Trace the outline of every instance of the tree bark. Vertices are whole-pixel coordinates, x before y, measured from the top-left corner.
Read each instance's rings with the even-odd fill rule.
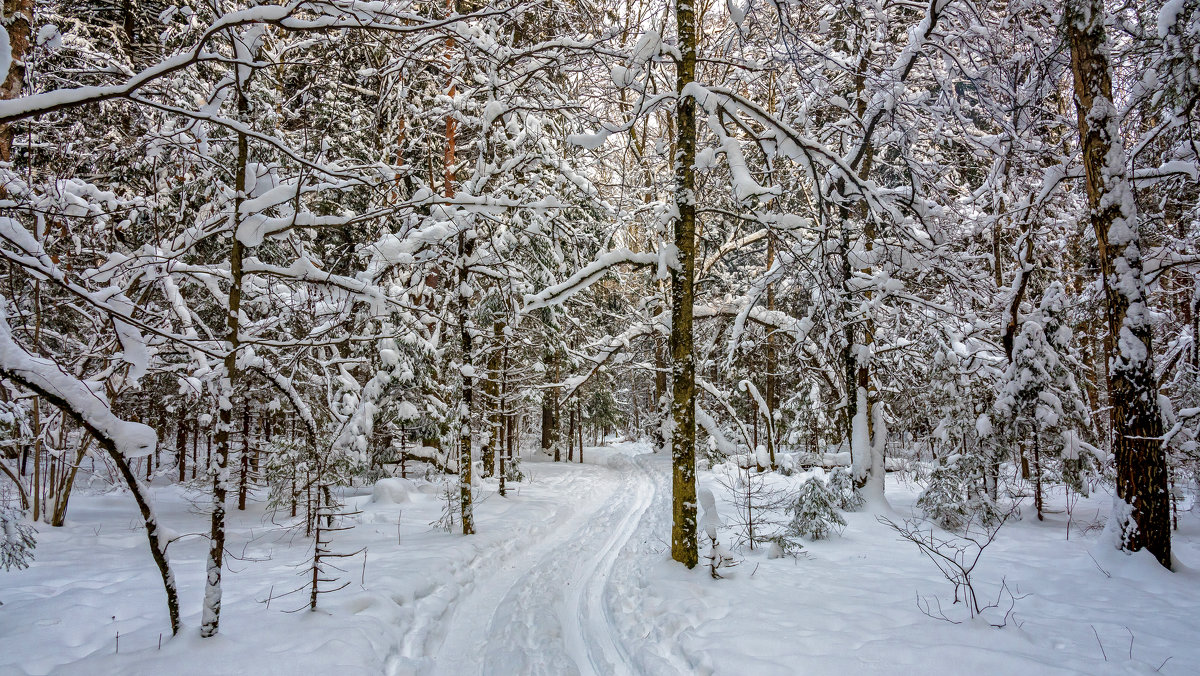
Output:
[[[575,441],[577,432],[576,431],[577,418],[575,408],[570,408],[568,418],[568,444],[567,461],[571,463],[574,459]]]
[[[693,344],[693,286],[695,270],[695,239],[696,219],[695,200],[696,102],[685,90],[695,79],[697,41],[695,13],[691,2],[676,1],[675,16],[680,58],[677,64],[676,93],[676,152],[674,157],[675,203],[678,215],[674,222],[675,264],[671,266],[670,284],[672,321],[670,339],[672,386],[672,428],[673,498],[672,558],[691,569],[698,561],[695,447],[695,382]]]
[[[460,230],[458,237],[458,262],[457,317],[460,327],[460,339],[462,355],[462,376],[460,414],[460,430],[458,466],[462,534],[467,535],[475,533],[473,510],[472,480],[473,434],[471,412],[474,396],[474,385],[472,357],[473,343],[468,291],[470,278],[470,258],[473,254],[475,242],[473,237]],[[449,114],[446,118],[446,147],[444,157],[444,181],[445,197],[455,197],[454,172],[456,144],[456,120]],[[447,0],[447,12],[454,12],[454,0]],[[453,97],[457,91],[453,81],[449,88],[449,96]],[[451,38],[447,43],[448,48],[452,48],[455,42]]]
[[[486,384],[486,393],[489,413],[488,417],[489,431],[488,442],[483,454],[483,476],[490,477],[496,473],[496,457],[501,447],[502,409],[501,392],[502,346],[504,342],[505,321],[497,320],[493,324],[493,332],[494,342],[488,360],[488,372]]]
[[[771,468],[775,469],[777,464],[776,459],[774,413],[776,409],[776,372],[778,367],[774,331],[768,327],[766,337],[765,374],[765,386],[764,397],[766,405],[767,428],[767,446]],[[774,263],[775,255],[774,236],[768,235],[766,258],[766,267],[769,272]],[[766,290],[766,306],[769,313],[775,310],[775,292],[773,283],[768,283]]]
[[[0,100],[11,100],[20,97],[24,85],[26,70],[26,58],[29,50],[31,35],[33,0],[4,0],[2,22],[8,34],[11,59],[9,69],[0,88]],[[0,124],[0,161],[11,162],[14,137],[11,123]]]
[[[1140,231],[1119,128],[1119,115],[1112,101],[1112,82],[1105,31],[1106,9],[1102,0],[1066,0],[1063,16],[1070,48],[1080,142],[1082,151],[1090,218],[1097,239],[1111,350],[1108,373],[1117,478],[1117,499],[1111,524],[1120,539],[1120,547],[1127,551],[1149,550],[1164,567],[1171,567],[1169,502],[1166,459],[1161,440],[1163,432],[1153,363],[1152,332],[1140,251]]]
[[[505,445],[509,438],[512,420],[508,410],[508,396],[509,392],[508,377],[508,347],[506,342],[501,350],[500,364],[501,370],[499,392],[499,400],[497,406],[497,413],[500,424],[497,437],[493,441],[497,464],[498,492],[501,497],[506,497],[505,456]]]
[[[225,537],[225,522],[229,475],[228,461],[231,448],[231,435],[233,423],[233,399],[239,379],[237,357],[240,345],[240,310],[242,294],[244,248],[236,233],[242,217],[242,205],[245,198],[248,139],[244,133],[239,133],[237,139],[237,159],[233,221],[233,234],[230,253],[230,284],[226,322],[226,338],[227,350],[223,361],[225,376],[220,386],[218,425],[215,436],[216,448],[214,461],[208,469],[213,481],[209,550],[200,634],[205,638],[218,634],[222,592],[221,583]],[[237,105],[240,118],[248,115],[248,104],[239,83]]]
[[[177,466],[179,483],[183,483],[186,479],[187,451],[186,447],[187,443],[187,432],[184,406],[183,408],[181,405],[177,421],[176,436]]]
[[[246,508],[246,503],[249,479],[251,446],[250,441],[250,411],[248,400],[243,407],[243,422],[242,426],[243,448],[240,460],[240,471],[238,491],[238,510],[243,512]]]

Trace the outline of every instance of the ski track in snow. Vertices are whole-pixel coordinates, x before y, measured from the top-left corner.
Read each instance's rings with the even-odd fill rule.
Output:
[[[482,551],[455,581],[431,591],[418,602],[435,612],[418,612],[419,623],[407,630],[398,654],[389,661],[388,674],[454,675],[494,673],[606,675],[640,673],[628,647],[622,643],[621,623],[609,602],[614,570],[631,540],[651,532],[666,515],[651,505],[663,506],[665,477],[656,477],[664,468],[651,467],[646,459],[610,456],[616,468],[577,464],[558,480],[572,484],[586,473],[594,488],[591,494],[575,495],[581,502],[568,507],[536,542],[510,540],[495,549]]]

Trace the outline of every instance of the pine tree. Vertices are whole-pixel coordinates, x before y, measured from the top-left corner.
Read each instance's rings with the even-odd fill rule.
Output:
[[[836,499],[835,504],[837,508],[846,511],[854,511],[862,507],[864,500],[861,494],[854,485],[853,475],[848,469],[839,466],[832,469],[829,474],[829,487]]]
[[[815,540],[824,539],[834,532],[840,533],[847,524],[837,508],[843,497],[830,486],[822,475],[817,474],[809,477],[802,485],[793,502],[787,509],[791,517],[785,532],[787,536],[806,537]]]
[[[1044,292],[1038,310],[1025,318],[1012,346],[1012,359],[999,384],[1000,390],[994,407],[1005,437],[1030,450],[1033,463],[1032,474],[1038,518],[1042,518],[1044,507],[1043,481],[1051,465],[1057,465],[1057,477],[1077,491],[1084,490],[1081,472],[1084,464],[1081,435],[1088,423],[1087,406],[1077,385],[1068,361],[1071,335],[1070,326],[1063,321],[1065,289],[1055,281]]]
[[[1130,551],[1149,550],[1164,567],[1172,567],[1170,515],[1166,459],[1161,440],[1163,429],[1153,351],[1153,330],[1148,303],[1149,287],[1144,277],[1141,234],[1119,126],[1119,113],[1114,102],[1109,40],[1105,34],[1109,16],[1104,0],[1065,0],[1063,18],[1070,47],[1080,145],[1082,150],[1090,219],[1099,247],[1101,280],[1104,290],[1109,340],[1112,349],[1109,381],[1117,478],[1117,499],[1111,526],[1118,535],[1120,549]]]

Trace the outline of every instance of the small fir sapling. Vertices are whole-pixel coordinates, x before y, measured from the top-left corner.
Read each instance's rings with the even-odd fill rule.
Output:
[[[916,505],[928,518],[947,530],[956,530],[962,527],[968,520],[970,513],[961,490],[960,474],[956,471],[956,457],[951,457],[948,462],[938,464],[931,473],[928,484],[918,499]]]
[[[973,518],[986,525],[992,523],[1000,516],[994,503],[983,489],[983,468],[981,459],[972,455],[953,455],[935,467],[930,475],[929,482],[916,504],[927,517],[943,528],[954,531],[961,529]]]
[[[785,534],[795,537],[803,536],[815,540],[824,539],[834,532],[840,533],[847,524],[838,510],[839,496],[826,482],[819,472],[808,478],[801,487],[793,503],[787,510],[793,516],[786,529]]]
[[[737,537],[736,547],[747,543],[752,551],[757,545],[774,542],[775,534],[781,532],[785,525],[777,514],[791,503],[791,497],[783,490],[772,488],[768,483],[768,473],[758,472],[753,468],[754,456],[743,456],[742,460],[748,460],[749,466],[738,468],[718,476],[718,481],[729,493],[734,512],[733,521],[729,524]]]
[[[799,541],[797,535],[791,534],[786,530],[769,537],[770,547],[768,551],[767,559],[775,559],[787,556],[797,557],[802,554],[803,546]]]
[[[1026,470],[1034,486],[1038,519],[1043,517],[1044,480],[1060,481],[1078,492],[1086,490],[1083,478],[1087,468],[1092,465],[1090,445],[1083,441],[1080,432],[1090,428],[1089,407],[1072,373],[1079,366],[1072,358],[1070,324],[1064,319],[1066,298],[1062,285],[1056,282],[1047,288],[1037,309],[1028,314],[1013,342],[1012,359],[1003,375],[993,408],[1013,447],[1022,449],[1022,462],[1033,464]]]
[[[843,511],[857,511],[864,503],[864,499],[859,491],[855,488],[852,474],[847,468],[838,466],[832,469],[829,475],[829,487],[833,492],[836,498],[836,506]]]
[[[505,478],[506,482],[513,483],[524,481],[525,476],[521,468],[521,459],[515,456],[510,459],[506,460],[504,467]]]

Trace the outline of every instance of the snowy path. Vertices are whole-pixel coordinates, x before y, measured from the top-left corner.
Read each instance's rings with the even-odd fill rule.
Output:
[[[496,497],[493,484],[482,484],[476,511],[479,534],[470,538],[429,527],[447,505],[439,483],[420,483],[399,501],[375,501],[363,486],[346,500],[363,513],[353,530],[341,532],[340,551],[365,551],[347,567],[348,588],[323,597],[317,613],[292,613],[305,599],[281,595],[308,562],[309,539],[276,525],[262,502],[229,513],[232,560],[219,639],[197,637],[206,545],[199,537],[180,540],[170,549],[185,601],[184,634],[158,642],[166,620],[156,572],[148,560],[136,510],[120,492],[81,493],[66,527],[42,530],[34,567],[0,575],[0,676],[108,675],[135,676],[293,676],[298,673],[355,676],[515,675],[758,676],[877,674],[1188,674],[1200,673],[1200,592],[1200,516],[1183,511],[1174,543],[1181,570],[1166,573],[1150,558],[1120,556],[1092,529],[1077,528],[1066,541],[1067,515],[1053,510],[1042,523],[1030,516],[1009,523],[981,562],[976,582],[991,595],[1002,580],[1021,596],[1004,630],[979,621],[954,624],[929,619],[914,604],[914,594],[941,599],[951,613],[952,589],[925,558],[867,512],[847,513],[848,529],[839,537],[804,543],[806,557],[769,559],[764,551],[741,550],[721,581],[713,581],[703,567],[689,571],[669,560],[670,457],[648,454],[645,443],[624,443],[587,451],[588,464],[526,461],[528,480],[514,485],[509,499]],[[158,507],[177,532],[199,532],[207,525],[186,492],[175,486],[155,486]],[[896,476],[889,476],[889,495],[897,514],[910,514],[919,491]],[[1079,502],[1074,519],[1088,524],[1111,507],[1103,493]],[[704,471],[699,480],[717,494],[722,516],[735,522],[737,513],[713,472]],[[804,476],[773,477],[779,486],[797,486]]]
[[[474,577],[432,625],[409,630],[400,655],[423,664],[422,673],[453,675],[484,673],[563,674],[599,675],[636,672],[607,598],[617,563],[630,540],[643,531],[648,510],[660,495],[662,486],[649,472],[645,461],[612,456],[612,467],[558,465],[555,470],[566,488],[575,483],[571,475],[586,474],[594,491],[586,496],[564,492],[564,500],[579,499],[541,538],[516,552],[484,552],[472,567]]]

